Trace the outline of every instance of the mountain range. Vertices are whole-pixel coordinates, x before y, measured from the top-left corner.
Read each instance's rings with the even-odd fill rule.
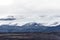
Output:
[[[54,26],[45,26],[39,23],[31,22],[33,23],[28,23],[21,26],[13,25],[0,25],[0,32],[60,32],[60,25]]]

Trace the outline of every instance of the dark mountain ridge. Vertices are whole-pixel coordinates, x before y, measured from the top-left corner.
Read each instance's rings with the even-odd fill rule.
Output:
[[[51,26],[53,27],[47,26],[45,26],[39,23],[28,23],[26,24],[21,26],[13,25],[0,25],[0,32],[60,32],[60,25],[54,26],[55,27]]]

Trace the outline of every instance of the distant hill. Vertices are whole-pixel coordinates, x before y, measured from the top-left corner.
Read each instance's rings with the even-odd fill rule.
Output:
[[[17,19],[13,17],[15,16],[8,16],[5,18],[0,18],[0,21],[10,21],[15,20]]]

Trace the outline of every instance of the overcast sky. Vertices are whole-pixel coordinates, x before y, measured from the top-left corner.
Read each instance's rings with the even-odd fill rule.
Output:
[[[32,14],[35,15],[33,14],[42,15],[40,14],[45,15],[59,15],[60,13],[60,0],[16,0],[15,2],[16,6],[15,13],[17,13],[21,14],[22,13],[27,15],[28,14]]]
[[[0,17],[2,17],[10,15],[21,16],[19,15],[27,16],[31,16],[29,17],[34,16],[35,17],[36,16],[42,16],[40,15],[45,16],[53,16],[51,17],[56,16],[60,16],[60,0],[0,0]],[[46,20],[44,19],[46,18],[42,19],[42,20]],[[48,19],[47,17],[46,21]],[[38,17],[36,17],[36,18],[37,18]],[[36,19],[35,18],[35,20],[36,20]],[[39,20],[39,19],[38,18],[38,20]]]
[[[49,15],[49,14],[53,15],[57,15],[55,14],[60,15],[60,0],[7,0],[3,1],[5,0],[2,1],[0,0],[0,12],[1,16],[3,14],[7,15],[5,14],[10,14],[8,15],[13,14],[19,14],[17,15],[21,14],[19,15],[24,14],[25,15],[29,14],[33,14],[36,15],[34,14],[42,15],[40,14],[45,15]]]

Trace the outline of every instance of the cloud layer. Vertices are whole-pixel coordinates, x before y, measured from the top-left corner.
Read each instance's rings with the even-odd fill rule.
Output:
[[[20,25],[20,24],[24,24],[28,22],[38,22],[42,23],[46,25],[46,24],[49,25],[52,23],[56,22],[60,22],[59,19],[60,21],[60,0],[13,0],[13,3],[10,5],[2,5],[4,6],[0,5],[0,18],[3,17],[4,18],[6,16],[10,16],[11,15],[16,17],[18,19],[12,22],[13,21],[9,21],[14,24],[17,23]],[[2,22],[5,23],[5,22],[6,21]],[[8,23],[9,23],[9,22],[8,21]]]

